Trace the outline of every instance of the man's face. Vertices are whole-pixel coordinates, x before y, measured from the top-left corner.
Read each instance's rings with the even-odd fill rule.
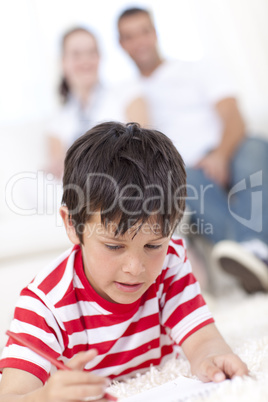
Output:
[[[138,66],[139,67],[146,67],[146,63],[147,64],[151,65],[157,54],[157,38],[155,29],[151,20],[149,16],[145,13],[140,12],[134,15],[130,16],[123,17],[120,21],[118,25],[120,39],[120,43],[123,48],[129,55]]]
[[[137,227],[132,227],[122,236],[115,236],[116,223],[106,227],[101,223],[100,214],[96,214],[85,226],[82,249],[83,262],[85,274],[91,285],[99,295],[110,302],[126,304],[132,303],[139,299],[152,284],[160,273],[163,265],[167,250],[170,237],[163,238],[160,230],[155,231],[153,224],[145,223],[141,226],[140,230],[136,232]]]

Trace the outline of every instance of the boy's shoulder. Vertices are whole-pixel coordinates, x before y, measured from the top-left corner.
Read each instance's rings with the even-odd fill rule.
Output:
[[[167,256],[170,256],[174,255],[184,262],[187,258],[186,245],[185,241],[182,237],[175,235],[173,235],[170,240],[167,253]]]
[[[27,288],[47,304],[46,302],[54,306],[66,295],[72,286],[75,280],[78,280],[76,273],[75,266],[76,256],[80,249],[78,245],[67,250],[40,271],[30,283]]]
[[[187,256],[185,244],[185,240],[182,238],[175,235],[170,239],[167,252],[161,272],[157,279],[156,283],[161,292],[165,288],[169,288],[169,287],[173,281],[180,281],[181,278],[187,277],[192,274],[191,265],[187,259]],[[164,288],[163,288],[161,287],[165,282]]]

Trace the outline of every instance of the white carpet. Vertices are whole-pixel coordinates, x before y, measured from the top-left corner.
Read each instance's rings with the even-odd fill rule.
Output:
[[[239,378],[226,382],[220,387],[213,389],[208,395],[195,397],[190,399],[192,401],[201,402],[235,402],[239,401],[252,402],[268,402],[268,294],[263,294],[247,295],[236,286],[230,286],[222,292],[219,296],[204,295],[209,306],[214,315],[217,326],[226,340],[233,349],[247,364],[250,371],[251,377]],[[188,362],[182,357],[177,360],[170,360],[160,369],[153,367],[144,374],[137,376],[122,383],[115,382],[111,385],[110,390],[119,397],[125,398],[136,394],[136,400],[139,401],[139,393],[143,391],[162,384],[179,376],[183,375],[192,378]]]

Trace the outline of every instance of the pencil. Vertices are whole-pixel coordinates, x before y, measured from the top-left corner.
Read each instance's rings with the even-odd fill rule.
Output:
[[[42,357],[49,361],[59,369],[63,370],[67,370],[71,371],[72,369],[64,364],[64,363],[59,361],[51,356],[49,354],[33,345],[28,341],[27,340],[22,338],[20,335],[15,333],[8,330],[7,329],[6,333],[9,337],[13,339],[17,342],[33,351]],[[103,397],[110,401],[117,401],[117,397],[114,396],[106,392]]]

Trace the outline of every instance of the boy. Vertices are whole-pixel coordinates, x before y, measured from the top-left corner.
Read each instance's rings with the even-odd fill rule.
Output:
[[[43,271],[22,291],[10,329],[20,334],[38,347],[66,363],[73,371],[55,370],[46,360],[9,339],[0,362],[3,373],[0,389],[0,402],[19,401],[61,401],[104,400],[104,390],[107,385],[108,378],[116,378],[148,368],[152,364],[158,365],[176,353],[177,345],[181,346],[191,365],[192,372],[204,381],[221,381],[226,378],[247,374],[247,366],[234,354],[217,331],[186,257],[183,240],[170,238],[183,213],[186,193],[186,177],[182,159],[170,140],[163,134],[157,131],[144,129],[134,123],[124,124],[109,122],[94,127],[72,145],[66,156],[63,183],[63,205],[60,210],[68,235],[74,247]]]

